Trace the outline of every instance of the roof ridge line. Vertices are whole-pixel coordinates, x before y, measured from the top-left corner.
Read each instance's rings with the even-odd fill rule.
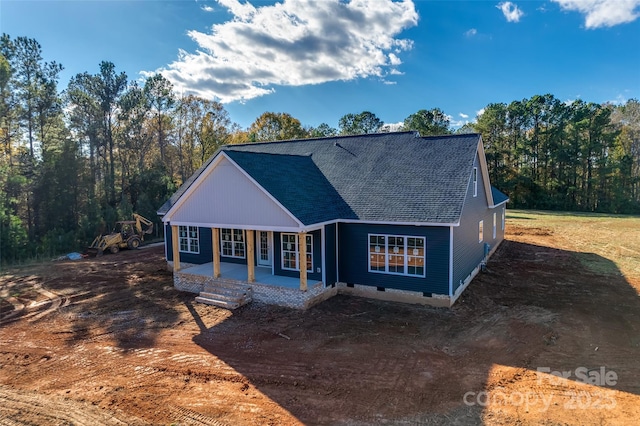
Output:
[[[334,139],[344,139],[360,137],[369,137],[384,136],[392,134],[414,134],[419,133],[415,131],[411,130],[412,131],[388,132],[366,133],[362,134],[350,135],[341,135],[320,137],[308,138],[291,139],[271,141],[248,142],[239,144],[229,144],[223,145],[223,147],[240,146],[252,146],[270,144],[276,144],[298,142],[304,142],[325,140]]]

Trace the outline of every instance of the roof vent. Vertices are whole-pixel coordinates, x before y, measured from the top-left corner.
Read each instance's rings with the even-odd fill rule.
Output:
[[[338,142],[334,142],[334,146],[339,147],[340,147],[340,144]]]

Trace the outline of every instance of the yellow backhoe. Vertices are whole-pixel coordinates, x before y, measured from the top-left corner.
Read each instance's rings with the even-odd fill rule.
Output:
[[[116,253],[123,248],[135,249],[139,247],[144,238],[144,234],[151,234],[153,230],[153,223],[147,219],[137,214],[133,214],[134,221],[118,221],[112,233],[98,236],[94,239],[93,243],[88,247],[87,254],[94,256],[100,256],[107,250],[112,253]]]

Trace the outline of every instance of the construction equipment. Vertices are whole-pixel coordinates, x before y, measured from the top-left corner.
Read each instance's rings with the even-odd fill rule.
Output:
[[[94,256],[101,256],[104,252],[108,250],[112,253],[116,253],[123,248],[135,249],[139,247],[144,238],[144,234],[151,234],[153,230],[153,223],[149,220],[135,213],[133,215],[134,221],[117,221],[114,229],[111,233],[97,236],[87,250],[88,254]]]

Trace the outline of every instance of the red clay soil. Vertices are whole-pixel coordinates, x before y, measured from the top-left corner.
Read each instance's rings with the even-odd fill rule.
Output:
[[[60,262],[15,271],[0,278],[0,424],[115,424],[253,425],[258,424],[479,424],[635,424],[640,417],[640,299],[635,288],[621,276],[599,276],[582,269],[572,253],[553,248],[552,236],[530,230],[515,230],[452,309],[424,307],[337,296],[304,312],[254,303],[232,312],[193,302],[194,295],[173,290],[171,273],[166,270],[162,246],[124,252],[95,259]]]

